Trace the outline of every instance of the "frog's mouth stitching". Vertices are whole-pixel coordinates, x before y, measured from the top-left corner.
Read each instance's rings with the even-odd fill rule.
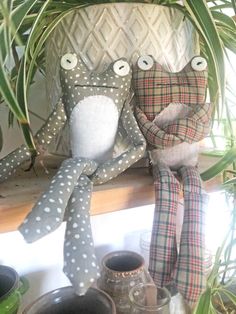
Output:
[[[99,88],[114,89],[120,89],[116,86],[108,86],[96,85],[88,84],[84,85],[80,84],[73,85],[76,87],[88,87]]]

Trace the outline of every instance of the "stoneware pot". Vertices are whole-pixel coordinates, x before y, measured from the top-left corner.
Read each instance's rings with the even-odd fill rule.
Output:
[[[79,296],[74,293],[73,287],[69,286],[54,290],[42,296],[35,301],[26,308],[23,312],[23,314],[79,314],[116,314],[115,306],[113,300],[104,292],[98,289],[94,288],[89,288],[87,292],[84,296]]]
[[[16,314],[20,305],[21,297],[28,289],[28,282],[25,278],[21,277],[19,277],[18,273],[12,268],[8,266],[0,265],[0,313],[3,314]]]
[[[129,251],[116,251],[108,254],[103,258],[102,263],[101,277],[98,281],[99,288],[105,291],[111,296],[115,303],[118,314],[125,313],[130,314],[130,309],[129,292],[132,287],[140,283],[147,283],[152,281],[150,276],[144,266],[144,260],[142,256],[135,252]]]

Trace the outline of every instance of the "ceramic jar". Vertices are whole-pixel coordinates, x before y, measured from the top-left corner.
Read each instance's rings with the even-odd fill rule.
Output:
[[[144,260],[142,256],[135,252],[129,251],[116,251],[108,254],[103,258],[102,263],[101,277],[98,282],[99,288],[105,291],[111,296],[115,303],[117,311],[117,314],[130,314],[130,308],[129,293],[132,287],[140,283],[145,283],[152,282],[151,278],[144,266]]]

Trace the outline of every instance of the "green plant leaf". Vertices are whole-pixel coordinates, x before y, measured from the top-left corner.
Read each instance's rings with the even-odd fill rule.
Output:
[[[235,30],[236,26],[234,21],[233,18],[221,12],[215,11],[211,11],[213,17],[215,21],[216,25],[218,25],[225,28],[232,30],[232,31]]]
[[[25,141],[31,153],[31,156],[36,156],[36,151],[34,143],[33,137],[29,124],[27,124],[23,125],[25,124],[21,125],[21,126],[23,133]]]
[[[3,98],[6,102],[19,121],[19,122],[24,124],[28,123],[27,117],[26,116],[20,107],[15,96],[13,92],[8,78],[4,67],[2,62],[0,62],[0,83],[1,81],[0,88],[0,92]]]
[[[236,295],[230,291],[226,289],[223,289],[222,287],[221,292],[229,298],[230,301],[231,299],[231,301],[235,306],[236,304]]]
[[[29,49],[33,35],[32,35],[37,26],[38,22],[40,19],[44,11],[48,4],[51,0],[47,0],[43,5],[36,18],[32,26],[25,48],[24,54],[21,60],[21,65],[19,70],[18,77],[16,85],[16,92],[18,103],[20,104],[23,111],[27,117],[27,120],[29,120],[28,115],[27,94],[26,85],[26,71]]]
[[[236,147],[234,147],[228,151],[221,159],[208,169],[200,174],[203,181],[206,181],[211,179],[222,172],[224,170],[233,163],[236,159]]]
[[[218,87],[216,91],[210,90],[212,95],[214,91],[217,95],[217,91],[220,90],[221,94],[222,103],[224,103],[225,87],[225,77],[224,56],[222,44],[213,18],[211,12],[208,7],[204,0],[193,1],[195,0],[184,0],[184,4],[191,17],[191,19],[196,27],[201,37],[203,38],[208,57],[208,66],[210,66],[211,72],[214,76],[211,82],[216,81],[216,86]],[[216,97],[212,100],[215,101]]]
[[[35,148],[32,136],[30,130],[29,125],[29,121],[27,111],[23,103],[22,107],[14,93],[8,76],[6,70],[5,65],[6,58],[9,54],[10,47],[9,46],[17,36],[17,32],[23,22],[25,17],[37,0],[27,0],[22,2],[16,7],[12,9],[10,17],[11,17],[8,27],[11,32],[11,42],[4,40],[4,31],[6,26],[7,20],[3,20],[0,26],[0,43],[1,41],[0,50],[0,82],[1,80],[0,88],[0,92],[6,102],[11,110],[17,118],[22,125],[22,129],[26,142],[30,149],[30,150],[34,150]]]
[[[236,178],[231,178],[233,179],[230,179],[223,183],[223,186],[232,185],[232,184],[236,184]]]
[[[196,306],[193,312],[193,314],[208,314],[210,310],[211,298],[211,296],[212,292],[210,287],[206,287],[208,288],[204,291],[200,297]]]
[[[24,1],[19,5],[14,8],[11,13],[10,26],[9,24],[10,29],[14,30],[15,35],[19,28],[23,22],[25,17],[30,10],[33,6],[38,0],[28,0]],[[0,49],[0,54],[2,59],[1,62],[5,62],[5,60],[9,51],[9,47],[6,43],[4,39],[4,30],[6,21],[5,23],[4,19],[0,25],[0,43],[1,41]],[[14,35],[12,39],[13,41],[14,37]]]
[[[28,89],[30,86],[33,76],[34,68],[36,65],[36,61],[39,54],[45,42],[51,33],[58,24],[64,17],[70,13],[71,13],[72,9],[70,10],[65,11],[67,12],[63,12],[52,21],[47,27],[39,39],[36,46],[34,50],[31,51],[31,57],[27,73],[26,88]]]
[[[3,138],[1,126],[0,127],[0,152],[2,150],[3,144]]]
[[[217,28],[220,37],[223,42],[225,47],[236,53],[236,40],[235,36],[236,30],[236,26],[235,22],[232,17],[226,15],[220,12],[218,12],[212,11],[212,15],[214,18]]]

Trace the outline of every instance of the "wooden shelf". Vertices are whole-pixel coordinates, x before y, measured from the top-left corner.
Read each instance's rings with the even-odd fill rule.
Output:
[[[46,189],[49,184],[50,180],[57,170],[62,160],[54,157],[50,157],[45,160],[45,165],[49,172],[48,175],[40,165],[36,165],[35,171],[26,172],[19,169],[13,177],[0,185],[0,232],[4,232],[16,230],[27,214],[31,209],[41,193]],[[152,177],[149,173],[147,168],[143,167],[141,168],[132,168],[123,173],[116,178],[105,184],[94,187],[91,205],[91,215],[95,215],[150,204],[154,204],[154,190]],[[219,177],[205,185],[208,191],[216,190],[219,181]],[[202,168],[206,168],[209,164],[209,160],[204,160]],[[211,158],[211,163],[215,162]]]

